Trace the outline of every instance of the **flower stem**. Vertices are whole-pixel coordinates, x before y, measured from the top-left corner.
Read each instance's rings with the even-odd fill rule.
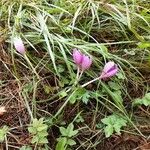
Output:
[[[81,87],[85,87],[90,84],[98,80],[100,80],[100,77],[98,77],[82,85],[81,86]]]
[[[33,71],[37,77],[39,80],[40,78],[38,74],[30,61],[26,54],[24,54],[24,57],[30,66]]]

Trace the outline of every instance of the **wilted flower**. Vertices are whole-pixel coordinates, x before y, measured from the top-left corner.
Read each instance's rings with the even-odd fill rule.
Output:
[[[116,64],[114,62],[110,61],[111,62],[106,63],[102,72],[100,76],[100,79],[104,79],[109,78],[117,74],[118,70],[118,68]]]
[[[74,61],[80,69],[84,71],[84,70],[88,69],[91,65],[92,63],[92,59],[85,55],[80,52],[79,50],[75,49],[73,51],[73,57]]]
[[[14,45],[17,51],[22,54],[25,54],[25,49],[22,39],[19,37],[15,37],[14,40]]]
[[[0,116],[2,116],[6,111],[5,107],[3,106],[1,106],[0,109]]]

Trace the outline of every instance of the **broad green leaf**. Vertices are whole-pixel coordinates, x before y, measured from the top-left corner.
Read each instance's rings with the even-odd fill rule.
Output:
[[[61,133],[62,136],[67,136],[67,130],[63,127],[59,127],[59,129]]]
[[[65,146],[67,142],[67,138],[66,137],[62,137],[61,139],[60,137],[56,146],[55,150],[65,150]]]
[[[70,137],[75,136],[78,132],[78,130],[74,130],[73,131],[74,127],[73,123],[70,123],[67,128],[68,137]]]

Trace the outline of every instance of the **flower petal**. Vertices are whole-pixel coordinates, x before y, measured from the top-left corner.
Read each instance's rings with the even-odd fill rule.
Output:
[[[85,55],[83,55],[82,63],[81,64],[81,68],[82,70],[86,70],[86,69],[90,68],[90,67],[92,63],[92,59]]]
[[[110,61],[106,63],[104,67],[103,72],[107,73],[108,71],[114,67],[115,63],[112,61]]]
[[[80,54],[80,51],[75,48],[74,50],[73,48],[73,58],[74,62],[78,65],[80,65],[82,61],[82,57],[83,57],[81,52]]]

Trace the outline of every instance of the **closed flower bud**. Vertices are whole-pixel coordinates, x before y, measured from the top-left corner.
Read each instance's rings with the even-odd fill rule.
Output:
[[[90,67],[92,63],[92,59],[87,56],[83,54],[77,49],[75,48],[73,51],[73,59],[77,66],[78,67],[83,71],[90,68]]]
[[[111,62],[106,63],[102,72],[100,76],[100,79],[106,79],[111,77],[117,74],[118,70],[118,68],[116,64],[114,62],[110,61]]]
[[[25,49],[22,39],[19,37],[15,37],[14,40],[14,44],[15,48],[19,53],[23,55],[24,53],[25,55]]]

